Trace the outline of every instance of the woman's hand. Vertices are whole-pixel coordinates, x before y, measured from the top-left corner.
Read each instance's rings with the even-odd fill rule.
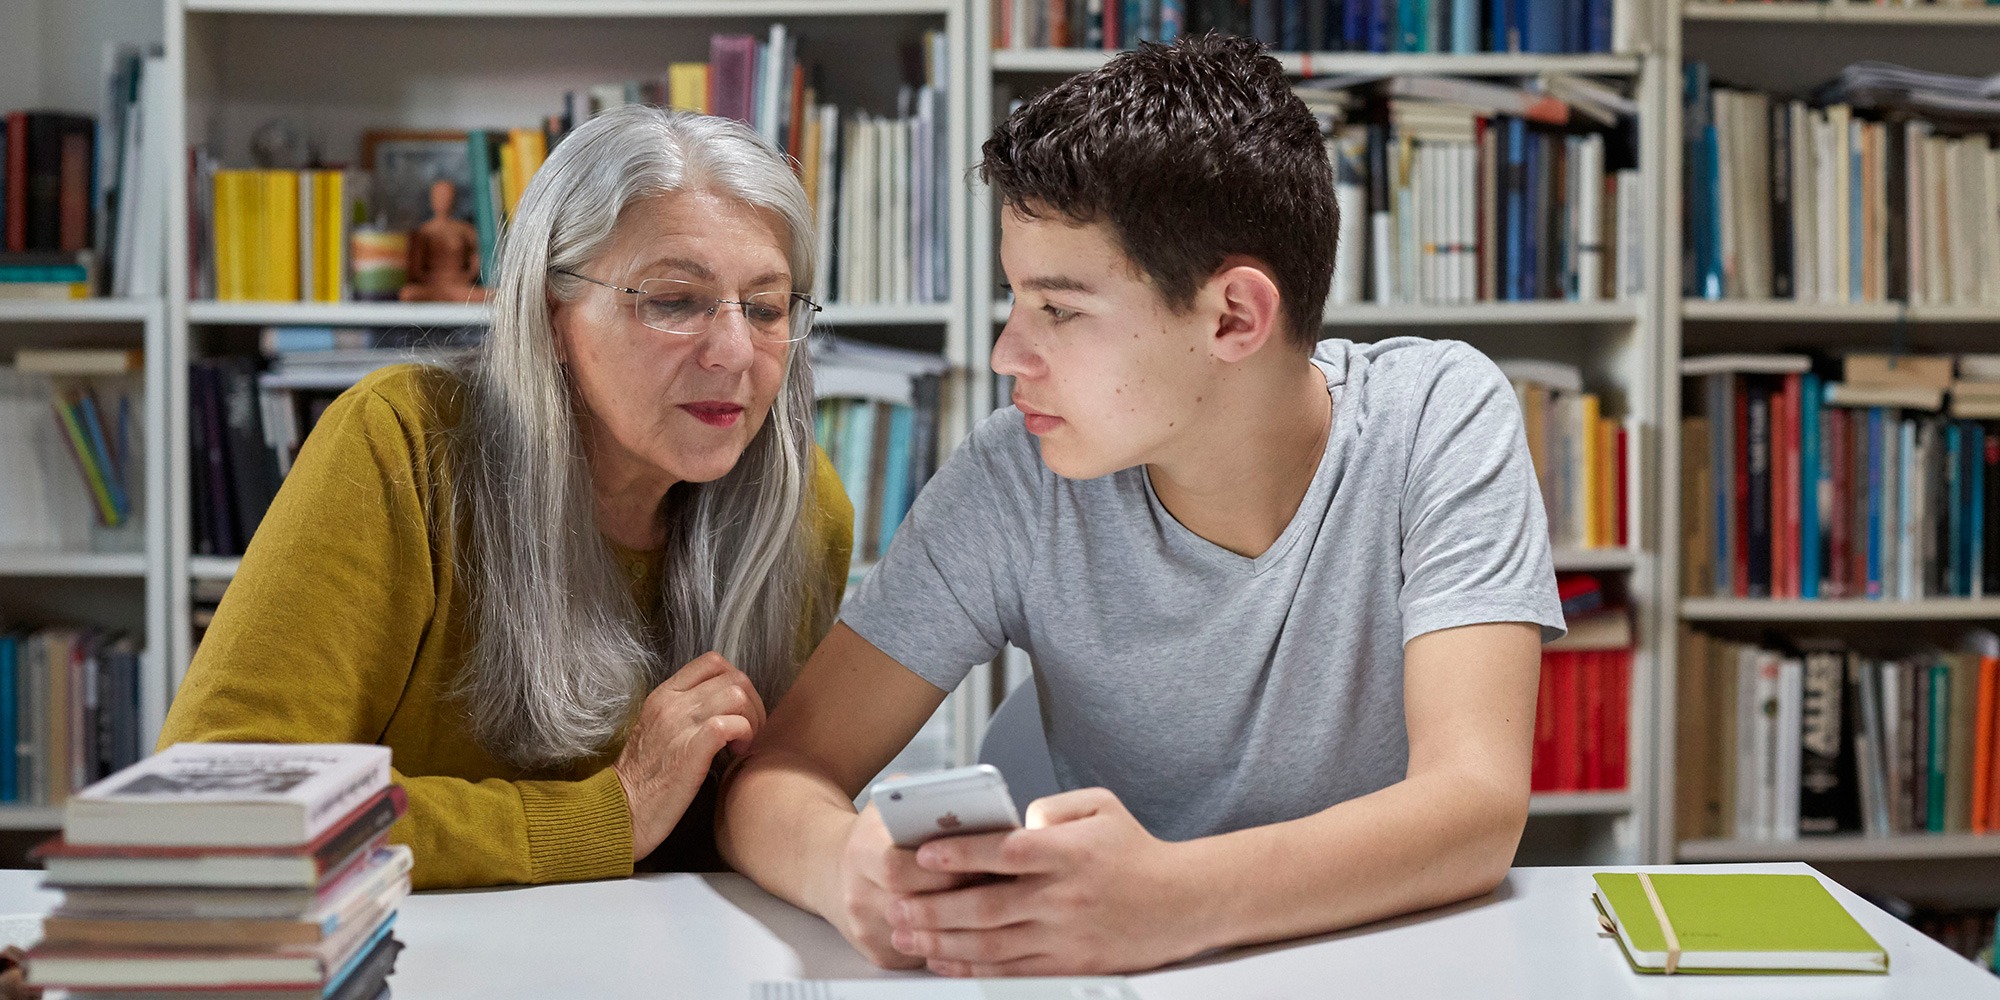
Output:
[[[630,730],[614,768],[625,791],[633,827],[634,861],[644,858],[666,839],[702,786],[716,754],[726,746],[740,753],[748,747],[765,722],[765,708],[750,679],[716,652],[709,652],[686,665],[648,694]]]

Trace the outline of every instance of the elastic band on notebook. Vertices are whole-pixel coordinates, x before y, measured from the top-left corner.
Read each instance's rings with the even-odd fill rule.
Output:
[[[1641,872],[1637,877],[1644,890],[1665,940],[1667,951],[1664,973],[1670,975],[1676,972],[1680,956],[1680,943],[1662,902],[1648,873]]]

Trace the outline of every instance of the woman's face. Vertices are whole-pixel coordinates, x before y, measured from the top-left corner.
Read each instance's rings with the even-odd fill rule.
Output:
[[[633,295],[587,282],[579,298],[553,304],[558,353],[587,410],[589,454],[601,487],[662,492],[678,482],[708,482],[728,474],[763,425],[781,387],[791,345],[754,337],[739,306],[723,305],[708,331],[697,336],[665,332],[642,325],[635,316]],[[741,300],[754,292],[792,290],[787,231],[778,215],[705,190],[690,190],[634,201],[622,214],[608,249],[576,273],[615,285],[637,289],[645,279],[677,279],[711,285],[722,299]]]

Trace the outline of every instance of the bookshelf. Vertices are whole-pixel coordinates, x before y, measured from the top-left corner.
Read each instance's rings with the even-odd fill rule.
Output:
[[[1859,59],[1880,59],[1939,72],[1990,75],[2000,8],[1829,3],[1703,3],[1669,4],[1663,46],[1672,67],[1703,61],[1717,83],[1797,98]],[[1681,486],[1690,471],[1681,464],[1682,358],[1705,353],[1851,347],[1879,351],[1986,351],[2000,328],[2000,308],[1882,301],[1842,303],[1677,298],[1683,285],[1682,229],[1677,223],[1663,230],[1660,389],[1662,406],[1660,531],[1669,539],[1682,531]],[[1801,860],[1821,865],[1858,891],[1903,892],[1918,900],[1956,896],[1960,903],[1994,903],[1991,858],[2000,857],[2000,836],[1948,833],[1804,835],[1795,839],[1678,838],[1676,735],[1688,713],[1713,712],[1712,706],[1678,704],[1679,635],[1667,628],[1662,636],[1655,801],[1650,804],[1656,862]],[[1952,644],[1962,631],[2000,621],[2000,601],[1989,597],[1896,600],[1682,597],[1683,562],[1678,544],[1665,544],[1659,558],[1663,619],[1722,636],[1751,637],[1773,632],[1801,636],[1856,637],[1859,649],[1898,652]],[[1687,164],[1678,138],[1665,149],[1661,191],[1670,204],[1679,205]],[[1667,134],[1681,136],[1685,116],[1679,96],[1671,96],[1659,109]]]
[[[1618,792],[1539,793],[1531,799],[1531,824],[1520,855],[1523,863],[1636,863],[1652,856],[1653,698],[1661,623],[1655,594],[1654,463],[1658,347],[1656,262],[1648,260],[1644,290],[1637,298],[1607,301],[1510,301],[1439,304],[1328,304],[1323,335],[1364,341],[1407,335],[1463,339],[1495,357],[1530,357],[1576,364],[1585,372],[1587,388],[1618,397],[1638,425],[1628,486],[1630,543],[1627,547],[1557,551],[1557,570],[1604,573],[1628,594],[1640,643],[1633,657],[1628,788]],[[1286,72],[1298,78],[1352,74],[1517,77],[1554,73],[1610,78],[1630,86],[1638,106],[1643,227],[1653,232],[1666,217],[1658,195],[1659,170],[1668,137],[1653,110],[1677,93],[1677,76],[1653,44],[1660,12],[1651,0],[1620,1],[1617,15],[1626,21],[1632,51],[1594,54],[1275,52]],[[970,29],[973,155],[1015,98],[1029,96],[1067,76],[1101,67],[1114,53],[1090,49],[995,48],[994,6],[977,2]],[[974,183],[970,221],[970,286],[976,296],[998,290],[998,214],[990,190]],[[971,338],[969,362],[975,372],[987,372],[992,343],[1012,308],[1004,298],[979,308],[982,333]],[[971,407],[976,414],[1006,403],[990,377],[974,382]]]

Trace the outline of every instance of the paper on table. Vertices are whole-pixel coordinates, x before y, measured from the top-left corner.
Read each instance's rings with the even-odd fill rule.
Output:
[[[1036,978],[969,980],[919,979],[879,980],[815,980],[762,982],[754,984],[751,1000],[1139,1000],[1123,978],[1112,977],[1085,978]]]
[[[42,923],[44,917],[40,914],[0,914],[0,948],[15,946],[25,950],[40,940],[43,935]]]

